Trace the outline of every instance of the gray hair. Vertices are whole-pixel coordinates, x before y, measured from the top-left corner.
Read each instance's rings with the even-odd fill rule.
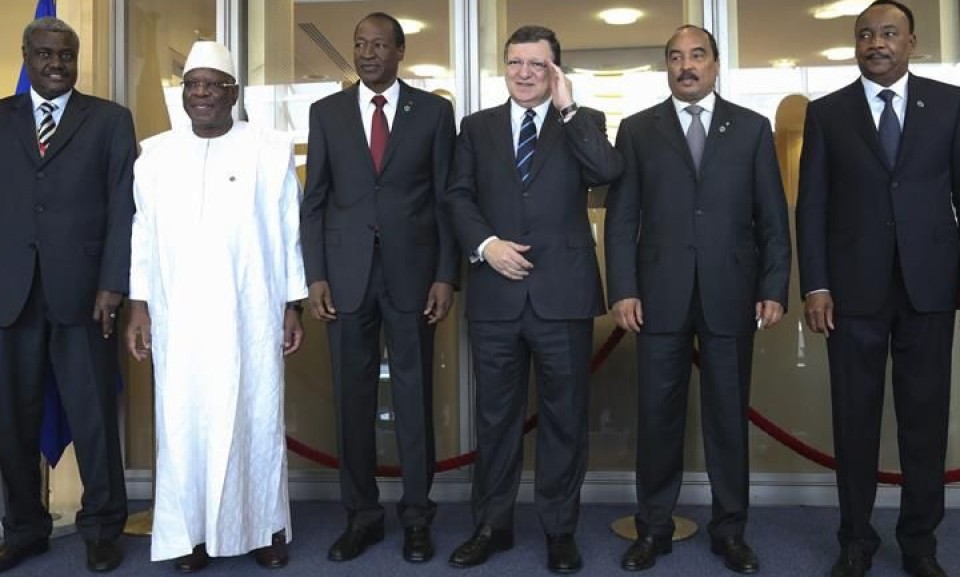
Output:
[[[49,16],[45,16],[34,20],[26,26],[23,33],[22,46],[25,47],[29,46],[29,39],[34,31],[43,31],[69,34],[79,45],[79,38],[77,34],[71,26],[65,22],[55,17]]]

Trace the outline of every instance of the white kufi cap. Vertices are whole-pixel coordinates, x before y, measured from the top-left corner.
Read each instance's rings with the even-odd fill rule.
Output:
[[[213,41],[195,41],[186,60],[183,71],[184,76],[193,69],[203,68],[207,68],[221,71],[236,79],[233,63],[229,50],[220,43]]]

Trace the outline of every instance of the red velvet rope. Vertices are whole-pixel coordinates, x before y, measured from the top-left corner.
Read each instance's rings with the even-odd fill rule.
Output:
[[[750,422],[777,441],[804,458],[829,469],[836,470],[836,458],[805,443],[751,407],[747,410]],[[339,459],[309,446],[287,435],[287,448],[294,453],[311,461],[330,468],[339,468]],[[622,339],[626,332],[617,326],[591,359],[590,368],[591,374],[600,368]],[[476,450],[436,462],[436,472],[443,472],[459,468],[473,463],[476,458]],[[879,483],[902,485],[903,478],[901,473],[878,471],[877,478]],[[377,475],[384,477],[399,477],[401,473],[400,466],[391,465],[377,467]],[[954,483],[960,481],[960,469],[952,469],[945,472],[945,483]],[[524,424],[524,434],[537,427],[537,415],[531,415]],[[698,357],[694,356],[694,364],[698,365]]]

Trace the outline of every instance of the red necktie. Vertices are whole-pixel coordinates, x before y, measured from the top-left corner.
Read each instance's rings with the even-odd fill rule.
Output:
[[[383,159],[389,134],[389,128],[383,108],[387,101],[383,95],[376,95],[371,99],[376,108],[373,115],[371,128],[370,141],[370,150],[375,169],[378,175],[381,172]]]

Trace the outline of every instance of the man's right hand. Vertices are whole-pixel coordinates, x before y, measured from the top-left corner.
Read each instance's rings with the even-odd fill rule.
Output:
[[[142,361],[149,356],[151,344],[151,322],[147,302],[143,301],[131,300],[129,304],[129,310],[128,321],[125,334],[127,348],[131,355],[138,361]]]
[[[313,318],[323,322],[336,320],[336,311],[333,305],[331,289],[328,281],[316,281],[310,284],[308,291],[308,308]]]
[[[833,317],[834,305],[831,293],[827,291],[819,291],[808,294],[804,300],[804,317],[807,325],[810,330],[816,333],[823,333],[829,337],[829,333],[834,330],[834,321]]]
[[[614,303],[612,307],[611,313],[617,325],[622,329],[633,332],[639,332],[643,324],[643,313],[641,301],[637,298],[625,298]]]
[[[529,274],[529,270],[533,268],[533,264],[525,259],[522,254],[530,249],[530,245],[523,245],[499,239],[492,239],[484,248],[483,255],[484,261],[500,274],[511,280],[522,280]]]

